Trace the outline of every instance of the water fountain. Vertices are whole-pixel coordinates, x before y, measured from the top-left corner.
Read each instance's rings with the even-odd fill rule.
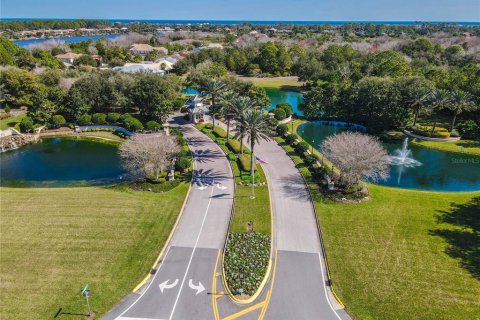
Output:
[[[401,149],[396,149],[390,157],[390,164],[395,165],[407,167],[414,167],[422,165],[422,163],[414,159],[413,159],[412,155],[411,150],[408,149],[408,136],[404,141]]]

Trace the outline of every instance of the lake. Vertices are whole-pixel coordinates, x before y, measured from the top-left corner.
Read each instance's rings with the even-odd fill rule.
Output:
[[[440,151],[408,144],[408,149],[411,150],[411,158],[419,162],[419,166],[392,165],[390,168],[390,177],[386,180],[377,183],[381,185],[411,189],[417,189],[437,191],[475,191],[480,190],[480,157],[471,155]],[[307,141],[312,144],[318,149],[322,141],[328,136],[346,130],[346,127],[326,125],[316,122],[307,122],[298,127],[297,133]],[[402,149],[402,143],[385,143],[384,145],[390,155],[393,155],[396,150]]]
[[[67,43],[76,43],[89,40],[90,39],[96,41],[102,38],[113,39],[121,35],[122,34],[108,34],[104,35],[100,35],[82,36],[62,37],[43,39],[38,39],[16,40],[12,41],[19,46],[28,49],[29,45],[38,44],[49,41],[63,41]]]
[[[126,172],[121,166],[117,145],[91,140],[71,138],[44,138],[40,142],[23,146],[18,149],[0,153],[0,173],[2,186],[32,186],[49,187],[70,186],[101,185],[114,183],[124,180]]]

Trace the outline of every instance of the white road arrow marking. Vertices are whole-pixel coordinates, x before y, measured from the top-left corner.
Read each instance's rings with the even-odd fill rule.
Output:
[[[203,291],[205,290],[205,288],[199,280],[199,285],[197,286],[194,285],[192,279],[189,279],[189,287],[192,289],[197,291],[196,294],[197,295]]]
[[[174,287],[178,284],[179,279],[177,279],[172,283],[174,284],[169,284],[167,283],[171,280],[167,280],[160,284],[159,283],[159,287],[162,293],[163,293],[164,289],[170,289]]]

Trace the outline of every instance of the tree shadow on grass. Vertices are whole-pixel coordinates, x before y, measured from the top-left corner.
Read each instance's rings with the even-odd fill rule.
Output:
[[[449,211],[439,211],[437,218],[437,223],[447,223],[457,228],[431,230],[431,234],[444,238],[449,245],[445,251],[451,257],[460,260],[460,265],[471,273],[475,278],[480,279],[480,197],[475,197],[470,202],[463,204],[452,203]]]
[[[480,142],[476,141],[461,141],[457,142],[457,145],[462,147],[465,148],[480,148]]]

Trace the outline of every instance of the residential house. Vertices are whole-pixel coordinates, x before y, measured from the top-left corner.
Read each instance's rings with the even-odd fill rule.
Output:
[[[154,51],[157,51],[165,55],[167,55],[169,50],[163,47],[152,47],[151,45],[147,44],[134,44],[130,47],[129,52],[136,55],[138,55],[145,56]]]
[[[69,53],[59,54],[54,57],[58,59],[66,65],[69,66],[73,65],[74,61],[84,55],[71,52],[67,52]]]
[[[163,75],[166,73],[165,69],[162,69],[163,66],[159,63],[146,62],[143,62],[139,63],[127,63],[123,66],[114,67],[113,70],[116,71],[127,73],[151,73],[156,74]]]

